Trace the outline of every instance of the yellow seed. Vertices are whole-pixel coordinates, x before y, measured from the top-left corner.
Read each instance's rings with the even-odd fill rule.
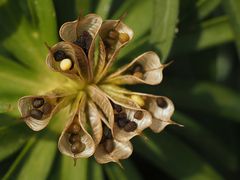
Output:
[[[60,69],[64,71],[66,71],[70,69],[71,69],[72,65],[72,61],[69,59],[63,59],[60,63]]]
[[[121,43],[125,43],[125,42],[129,41],[130,38],[128,34],[126,33],[120,33],[119,36],[119,40]]]
[[[135,102],[140,106],[142,106],[140,107],[144,106],[145,102],[144,102],[143,98],[138,95],[131,95],[131,99]]]

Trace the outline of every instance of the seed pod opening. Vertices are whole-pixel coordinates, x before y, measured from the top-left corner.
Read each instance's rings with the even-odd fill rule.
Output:
[[[51,47],[51,48],[49,53],[46,59],[46,62],[51,69],[57,72],[59,72],[73,79],[77,79],[78,80],[83,81],[89,77],[89,73],[88,71],[89,69],[88,64],[88,60],[84,52],[81,48],[76,45],[69,42],[60,42]],[[55,61],[53,53],[58,51],[64,51],[64,52],[67,57],[59,61]]]
[[[76,158],[89,157],[94,153],[95,149],[95,145],[93,140],[84,127],[84,123],[86,123],[85,109],[86,107],[86,98],[84,95],[81,99],[80,104],[78,104],[79,100],[80,99],[76,99],[76,101],[75,105],[72,110],[72,115],[70,119],[67,123],[59,139],[58,143],[58,147],[60,151],[64,154],[73,158]]]
[[[162,80],[162,72],[165,66],[161,64],[160,60],[157,54],[153,52],[148,52],[141,55],[135,59],[129,64],[124,66],[114,73],[109,76],[106,81],[107,82],[115,84],[135,84],[142,83],[146,84],[153,85],[159,84]]]
[[[52,95],[45,95],[43,96],[26,96],[19,99],[18,106],[20,112],[23,119],[29,127],[35,131],[38,131],[46,127],[53,115],[57,112],[63,101],[63,98]],[[60,98],[60,100],[56,99]]]
[[[101,164],[107,163],[110,162],[114,162],[119,163],[119,160],[123,159],[127,159],[132,153],[133,149],[132,145],[129,141],[125,142],[121,142],[114,139],[113,140],[109,140],[107,145],[105,141],[105,144],[102,143],[98,145],[94,154],[94,156],[97,162]]]

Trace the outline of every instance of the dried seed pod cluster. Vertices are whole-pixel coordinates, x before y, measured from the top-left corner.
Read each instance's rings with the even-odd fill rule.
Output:
[[[59,32],[60,36],[63,41],[59,42],[51,47],[48,46],[49,52],[46,59],[46,62],[49,68],[70,78],[69,82],[75,82],[73,83],[56,86],[53,91],[37,96],[25,96],[19,100],[19,108],[22,118],[32,130],[38,131],[46,127],[53,115],[64,107],[69,107],[70,112],[65,125],[58,142],[59,149],[62,153],[75,159],[80,158],[86,158],[94,155],[97,162],[102,163],[115,162],[120,163],[119,160],[128,158],[132,154],[133,148],[130,141],[133,137],[141,134],[143,130],[149,127],[155,132],[160,132],[163,128],[169,124],[176,124],[171,119],[174,109],[173,103],[166,97],[140,93],[127,90],[118,85],[143,83],[144,84],[155,85],[160,83],[162,79],[162,72],[166,65],[161,64],[160,60],[157,54],[153,52],[146,52],[111,74],[109,70],[116,59],[119,50],[127,44],[133,37],[133,32],[127,25],[122,22],[122,19],[102,21],[101,17],[95,14],[89,14],[74,21],[63,24]]]

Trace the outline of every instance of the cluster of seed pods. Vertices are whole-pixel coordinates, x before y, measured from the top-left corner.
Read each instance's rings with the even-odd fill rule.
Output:
[[[19,100],[19,109],[24,120],[31,129],[38,131],[46,127],[54,114],[66,107],[70,108],[70,112],[64,128],[59,139],[58,148],[62,153],[75,159],[82,158],[86,158],[94,155],[97,162],[102,163],[115,162],[119,163],[119,160],[128,158],[132,154],[133,148],[130,141],[133,137],[141,134],[143,130],[149,127],[155,132],[161,132],[168,124],[175,124],[171,119],[174,109],[173,103],[166,97],[153,95],[130,91],[122,87],[124,84],[139,84],[158,85],[162,80],[162,72],[166,65],[161,64],[160,60],[157,54],[151,51],[145,53],[139,56],[129,63],[118,69],[114,72],[109,71],[117,56],[121,48],[125,46],[133,37],[133,31],[119,19],[102,21],[101,17],[95,14],[89,14],[74,21],[63,24],[59,32],[62,41],[52,46],[47,46],[49,50],[46,60],[46,62],[50,69],[67,77],[74,81],[75,85],[64,89],[62,86],[60,92],[57,86],[51,91],[39,96],[25,96]]]

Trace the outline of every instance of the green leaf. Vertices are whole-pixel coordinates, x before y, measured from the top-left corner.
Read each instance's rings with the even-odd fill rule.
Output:
[[[13,124],[14,125],[7,126],[1,126],[0,129],[0,142],[1,146],[0,151],[0,161],[9,156],[18,150],[29,138],[31,134],[31,131],[27,128],[25,124]],[[2,125],[2,118],[6,118],[5,119],[7,118],[3,116],[0,116],[0,124]],[[12,121],[15,123],[17,122],[15,121],[13,121],[14,120],[9,118],[6,120]],[[9,123],[11,123],[10,121]]]
[[[98,3],[96,11],[96,14],[100,15],[103,19],[107,18],[109,11],[111,7],[112,0],[100,0]]]
[[[200,112],[211,114],[217,117],[221,117],[238,122],[240,122],[240,115],[239,117],[240,107],[239,105],[240,101],[240,95],[235,91],[220,85],[212,83],[206,82],[191,83],[185,79],[176,79],[171,82],[171,86],[167,87],[161,87],[162,92],[167,92],[172,99],[174,99],[175,103],[179,106],[188,110],[202,111]],[[186,94],[188,100],[186,104]],[[179,87],[181,83],[181,89]]]
[[[87,161],[89,161],[88,167],[87,169],[88,173],[87,177],[89,177],[86,179],[91,180],[96,180],[94,179],[100,180],[104,180],[104,176],[102,168],[102,165],[97,163],[95,160],[96,159],[91,158]]]
[[[73,180],[79,180],[79,179],[83,180],[87,180],[87,168],[88,160],[86,159],[78,159],[77,162],[76,166],[74,166],[74,162],[73,158],[68,157],[64,155],[61,155],[61,160],[60,175],[59,179],[62,180],[70,179]]]
[[[220,5],[221,1],[222,0],[198,0],[196,4],[197,8],[197,14],[199,19],[203,19],[207,16]]]
[[[109,178],[109,180],[129,180],[136,179],[141,180],[142,178],[138,171],[137,170],[131,162],[130,160],[126,160],[122,162],[123,168],[116,164],[108,164],[104,165],[104,169],[106,172]]]
[[[222,2],[226,11],[229,16],[229,18],[231,25],[233,29],[235,40],[235,42],[237,47],[239,58],[240,56],[240,10],[239,12],[240,6],[240,1],[238,0],[222,0]]]
[[[226,43],[233,41],[234,38],[232,30],[229,23],[228,18],[224,16],[220,16],[206,21],[201,24],[200,25],[200,26],[196,31],[185,34],[179,34],[174,43],[173,46],[172,54],[176,55],[177,54],[182,54],[201,50]],[[217,34],[218,36],[215,35]]]
[[[159,1],[160,0],[154,0],[153,17],[153,21],[151,27],[151,33],[149,41],[152,45],[156,47],[160,52],[163,63],[166,59],[170,50],[173,40],[176,29],[177,19],[178,21],[178,16],[179,0],[170,0],[172,1],[167,0],[163,0]]]
[[[37,24],[37,30],[38,30],[42,40],[42,44],[45,42],[47,42],[51,44],[57,42],[58,36],[56,20],[56,16],[52,0],[27,0],[28,6],[30,10],[32,17],[37,17],[33,20],[35,20],[34,24]]]
[[[147,159],[156,165],[156,166],[165,171],[171,176],[177,179],[202,180],[202,179],[209,180],[213,179],[216,180],[223,179],[213,168],[213,167],[194,151],[175,136],[163,132],[160,136],[151,134],[150,132],[148,136],[149,140],[142,139],[137,141],[135,150],[138,154]]]
[[[239,167],[236,154],[235,154],[222,142],[220,141],[221,137],[218,137],[210,131],[209,132],[208,127],[205,127],[202,125],[197,121],[181,113],[177,112],[175,112],[173,118],[175,120],[179,123],[184,125],[184,128],[174,128],[175,132],[177,132],[178,137],[179,137],[189,141],[194,147],[208,158],[224,171],[228,170],[228,171],[232,172],[237,171],[238,166]]]
[[[22,180],[23,179],[29,179],[41,180],[46,179],[49,173],[55,157],[57,146],[57,140],[55,136],[53,136],[49,131],[44,133],[45,134],[42,138],[37,140],[37,142],[34,146],[31,151],[27,156],[19,173],[18,174],[16,179]]]

